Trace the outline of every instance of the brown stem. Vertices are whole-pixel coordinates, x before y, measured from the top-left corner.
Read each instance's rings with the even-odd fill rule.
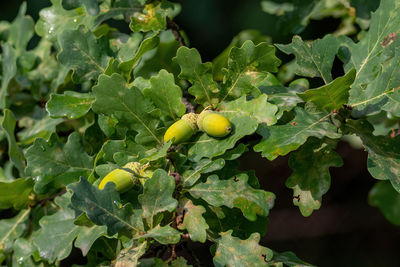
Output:
[[[167,18],[167,29],[171,29],[172,33],[173,32],[175,39],[175,40],[179,42],[180,46],[185,46],[185,44],[184,39],[180,33],[180,31],[179,27],[173,20],[168,17]]]
[[[66,194],[66,188],[63,188],[62,190],[55,194],[49,197],[39,200],[36,202],[29,204],[30,208],[33,208],[37,206],[38,205],[44,206],[48,200],[49,201],[50,201],[54,199],[58,196],[60,196],[64,194],[65,192]]]

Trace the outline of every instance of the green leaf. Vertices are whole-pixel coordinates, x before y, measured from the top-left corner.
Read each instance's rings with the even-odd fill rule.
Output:
[[[328,84],[323,86],[316,89],[308,90],[306,92],[296,94],[305,101],[310,101],[314,103],[318,108],[318,109],[330,112],[334,110],[338,110],[347,102],[349,95],[348,90],[349,92],[350,87],[354,80],[356,73],[355,69],[352,69],[344,76],[336,79]]]
[[[287,2],[280,2],[264,0],[261,3],[262,10],[267,13],[278,15],[275,19],[273,27],[275,32],[285,35],[299,34],[305,29],[309,21],[311,16],[318,5],[319,2],[316,0],[298,0]]]
[[[359,136],[362,141],[364,146],[368,153],[368,157],[367,164],[368,170],[373,177],[380,180],[390,180],[394,188],[400,193],[400,135],[393,138],[386,136],[377,136],[373,135],[374,128],[367,120],[348,120],[346,124],[347,129]]]
[[[100,114],[98,116],[98,120],[97,122],[99,127],[105,135],[105,136],[110,137],[117,133],[118,131],[118,129],[116,128],[118,121],[114,116],[107,116]],[[124,128],[123,131],[125,130]]]
[[[173,60],[177,53],[177,51],[180,46],[179,42],[176,40],[172,31],[168,30],[159,32],[160,42],[154,50],[150,51],[143,56],[140,61],[135,67],[133,72],[135,77],[143,77],[144,79],[148,79],[156,73],[158,73],[162,68],[173,74],[177,77],[179,73],[179,66]],[[144,88],[143,86],[138,88]]]
[[[71,119],[76,119],[81,117],[85,115],[90,109],[94,101],[94,97],[88,93],[80,93],[72,91],[66,91],[62,94],[52,94],[49,100],[46,104],[46,109],[49,113],[51,117],[63,117],[65,116]]]
[[[239,208],[247,219],[251,221],[256,221],[257,215],[262,216],[267,216],[274,203],[275,196],[272,192],[267,192],[262,190],[254,189],[247,184],[248,178],[249,177],[245,176],[239,178],[235,177],[228,180],[219,180],[216,174],[208,177],[207,181],[204,183],[200,183],[188,190],[191,195],[196,198],[202,198],[210,204],[217,207],[224,206],[231,208]]]
[[[30,178],[19,178],[11,182],[0,182],[0,210],[11,208],[13,207],[14,209],[19,210],[28,206],[29,202],[29,197],[32,191],[33,185],[33,180]]]
[[[212,72],[212,63],[208,62],[203,64],[200,55],[198,51],[194,48],[190,49],[186,47],[180,47],[177,52],[176,56],[173,60],[179,65],[181,69],[181,73],[179,74],[179,78],[188,80],[192,85],[188,90],[191,95],[195,96],[195,102],[205,107],[211,105],[216,105],[219,101],[219,90],[217,84],[213,81]]]
[[[188,265],[186,259],[185,259],[182,257],[178,257],[178,258],[172,261],[171,263],[171,267],[192,267],[192,265]]]
[[[262,95],[257,98],[249,101],[246,101],[244,96],[237,100],[221,104],[221,114],[225,115],[230,121],[233,127],[232,133],[223,139],[211,137],[204,133],[192,141],[188,153],[192,160],[197,161],[204,157],[211,158],[221,155],[227,150],[233,148],[238,140],[247,135],[253,134],[256,130],[259,123],[266,123],[270,126],[276,122],[276,118],[274,115],[277,110],[276,106],[271,104],[266,101],[267,99],[266,95]]]
[[[207,210],[203,206],[199,205],[198,206],[194,205],[192,201],[188,199],[182,199],[178,208],[182,210],[183,218],[183,224],[178,225],[178,229],[183,230],[187,230],[192,241],[197,241],[203,243],[206,241],[207,235],[206,231],[209,227],[202,215]]]
[[[278,109],[275,105],[267,102],[268,97],[264,93],[257,98],[247,101],[245,95],[234,101],[226,102],[222,102],[220,106],[220,111],[229,118],[236,117],[246,117],[250,120],[254,121],[260,124],[264,123],[269,126],[275,124],[277,121],[275,114]]]
[[[109,162],[115,161],[117,165],[122,166],[129,162],[136,162],[145,156],[146,148],[129,140],[107,140],[103,145],[102,150],[104,153],[104,159],[106,162],[111,161]]]
[[[87,155],[81,143],[80,135],[76,132],[75,132],[70,135],[66,144],[61,144],[55,135],[52,136],[48,142],[45,140],[40,138],[36,139],[33,145],[26,150],[25,155],[27,162],[26,174],[34,176],[36,180],[35,189],[36,192],[41,192],[46,191],[46,185],[53,183],[52,188],[59,188],[78,180],[80,176],[89,176],[92,171],[93,165],[93,158]]]
[[[14,242],[13,249],[12,266],[42,266],[38,263],[34,262],[34,261],[31,256],[36,250],[34,246],[31,241],[24,238],[19,238]]]
[[[73,10],[67,10],[63,9],[62,4],[62,0],[51,0],[53,6],[46,8],[42,9],[39,13],[40,17],[35,26],[35,30],[37,34],[41,37],[48,39],[52,41],[56,41],[58,36],[67,30],[76,30],[81,25],[85,25],[90,28],[93,25],[94,17],[88,16],[84,8],[77,8]]]
[[[231,161],[237,159],[244,153],[248,151],[247,145],[243,144],[245,143],[240,143],[233,149],[228,151],[222,156],[221,156],[224,160],[228,160]]]
[[[336,142],[326,143],[315,138],[311,138],[302,146],[301,150],[291,154],[289,161],[289,165],[293,170],[293,172],[286,182],[286,187],[293,189],[293,202],[295,206],[299,206],[302,215],[306,217],[311,215],[312,211],[320,208],[322,200],[322,195],[328,191],[331,181],[329,170],[330,167],[340,167],[344,164],[341,158],[335,151],[331,150],[336,146]]]
[[[133,210],[130,204],[120,207],[120,199],[119,194],[115,189],[115,183],[107,183],[103,190],[101,190],[91,184],[86,179],[81,178],[79,182],[69,185],[68,188],[73,191],[71,201],[72,207],[86,213],[89,219],[94,223],[98,225],[106,225],[108,234],[111,236],[118,232],[122,229],[126,229],[135,234],[139,234],[144,232],[143,224],[141,216],[141,210]]]
[[[266,43],[261,43],[255,46],[252,41],[248,40],[239,48],[235,47],[232,48],[229,55],[227,68],[223,70],[225,73],[224,80],[225,82],[222,87],[220,96],[221,102],[227,99],[235,99],[249,94],[253,91],[254,83],[253,78],[260,73],[273,72],[277,72],[281,62],[275,55],[275,47]]]
[[[65,259],[71,253],[73,241],[78,237],[79,238],[75,241],[82,250],[83,255],[87,255],[86,254],[96,239],[105,234],[106,230],[105,227],[93,226],[92,227],[80,226],[74,224],[75,216],[75,210],[68,208],[71,202],[71,193],[67,193],[62,196],[55,199],[55,203],[59,206],[59,210],[52,215],[42,217],[39,222],[41,229],[37,232],[33,242],[37,248],[41,257],[47,260],[51,263],[57,260]],[[83,243],[82,240],[86,240]]]
[[[398,76],[397,72],[399,64],[399,58],[398,49],[399,43],[396,39],[396,34],[400,20],[400,2],[394,1],[381,1],[380,6],[372,15],[371,22],[369,30],[358,43],[349,43],[347,47],[351,56],[345,66],[346,71],[352,68],[357,69],[357,75],[350,91],[349,104],[355,107],[361,113],[356,116],[361,116],[370,112],[370,107],[374,112],[385,103],[389,94],[393,92],[393,89],[398,88]],[[394,54],[392,50],[397,50]]]
[[[180,87],[175,84],[174,78],[173,74],[168,73],[166,70],[161,70],[157,76],[151,76],[150,81],[151,87],[143,89],[143,93],[146,98],[151,99],[154,104],[158,108],[166,115],[170,116],[174,120],[175,120],[185,114],[186,108],[182,100],[182,92]]]
[[[245,117],[234,117],[233,119],[229,119],[233,127],[232,132],[227,136],[222,139],[209,136],[205,133],[195,137],[190,141],[185,144],[190,144],[188,154],[191,160],[196,162],[200,161],[203,157],[209,158],[213,158],[222,155],[227,150],[233,148],[238,140],[247,135],[250,135],[256,131],[258,124],[254,121],[250,120]]]
[[[83,256],[86,256],[94,243],[98,238],[104,235],[106,235],[107,231],[106,227],[104,226],[91,225],[90,227],[81,227],[79,228],[80,230],[78,235],[74,243],[75,247],[79,248],[81,251]]]
[[[296,61],[297,67],[296,74],[301,76],[310,77],[319,77],[323,79],[326,85],[332,81],[331,70],[335,56],[343,42],[348,42],[344,36],[338,38],[328,34],[322,39],[318,39],[309,44],[303,41],[300,36],[294,36],[291,44],[285,45],[279,44],[275,45],[282,51],[287,54],[294,54],[296,57]]]
[[[254,146],[254,151],[258,152],[262,152],[262,156],[270,160],[272,160],[281,155],[285,155],[297,149],[306,142],[307,138],[311,136],[322,138],[326,136],[330,138],[340,138],[342,135],[337,133],[337,129],[332,123],[328,122],[330,114],[309,112],[299,107],[298,107],[293,110],[295,117],[291,122],[283,125],[267,126],[260,126],[257,132],[263,137],[260,143]]]
[[[144,38],[144,34],[140,33],[132,33],[131,35],[127,35],[122,33],[118,33],[114,38],[110,40],[110,44],[111,50],[117,52],[117,58],[116,56],[117,61],[116,63],[127,61],[131,60],[133,58],[139,47],[139,46]],[[97,33],[96,36],[98,36]]]
[[[140,31],[145,32],[152,31],[157,32],[165,29],[167,24],[166,18],[173,10],[175,6],[167,1],[163,0],[164,1],[156,1],[152,3],[148,4],[144,7],[143,12],[135,12],[131,18],[131,22],[129,26],[133,32],[138,32]]]
[[[20,147],[17,145],[16,140],[14,134],[16,122],[16,119],[14,115],[11,110],[7,109],[4,109],[4,117],[2,118],[1,125],[2,129],[3,129],[8,141],[8,154],[12,163],[16,166],[19,172],[22,177],[24,176],[25,160],[24,156]]]
[[[162,147],[157,147],[149,150],[145,152],[145,157],[140,160],[140,163],[145,163],[159,160],[160,159],[165,158],[167,155],[167,153],[170,148],[172,144],[172,142],[171,140],[169,141],[161,146]]]
[[[194,185],[198,180],[201,176],[201,174],[209,173],[223,168],[225,164],[225,160],[223,159],[217,159],[213,161],[209,159],[205,158],[196,163],[193,163],[192,168],[191,168],[187,170],[182,173],[182,178],[183,186],[186,187],[190,187]]]
[[[153,174],[152,178],[146,180],[143,189],[143,194],[139,195],[139,201],[142,206],[143,212],[143,217],[146,218],[147,222],[151,228],[153,228],[154,216],[161,212],[166,211],[172,212],[176,208],[178,204],[177,200],[172,197],[175,187],[175,181],[173,177],[169,176],[164,170],[158,169]]]
[[[250,221],[245,218],[242,213],[239,209],[232,209],[225,207],[215,207],[210,205],[207,207],[207,212],[203,215],[205,218],[210,228],[208,233],[217,233],[226,231],[231,230],[233,235],[242,239],[247,239],[252,233],[258,232],[261,236],[265,236],[266,232],[266,226],[268,223],[267,217],[263,217],[257,216],[257,221]]]
[[[226,232],[220,233],[221,237],[216,241],[217,247],[213,261],[216,267],[221,267],[228,266],[232,267],[255,266],[269,266],[268,261],[272,259],[273,253],[270,249],[259,245],[260,235],[257,233],[252,234],[248,239],[242,240],[238,238],[231,235],[232,231],[231,230]]]
[[[140,259],[140,267],[168,267],[168,263],[167,263],[162,260],[158,258],[154,258],[155,257],[151,258],[146,258]]]
[[[46,114],[41,118],[32,120],[32,125],[27,125],[27,127],[17,133],[20,145],[29,145],[33,143],[37,138],[42,138],[46,140],[50,138],[52,134],[56,132],[56,126],[63,122],[64,120],[60,118],[56,119],[50,117]]]
[[[127,48],[125,48],[131,44],[128,43],[132,36],[125,45],[121,46],[121,48],[118,54],[119,57],[123,57],[124,58],[120,58],[122,62],[117,66],[121,69],[126,72],[131,73],[133,68],[134,68],[139,61],[140,58],[147,52],[155,48],[159,45],[160,39],[158,34],[153,34],[148,37],[145,38],[140,44],[135,53],[135,54],[132,53],[132,49]],[[126,55],[123,55],[124,50],[126,50]]]
[[[179,242],[181,237],[180,232],[173,228],[168,225],[164,226],[157,225],[157,226],[149,230],[146,235],[140,236],[143,237],[150,237],[154,239],[158,242],[165,245],[171,244],[175,244]]]
[[[146,252],[147,242],[145,241],[143,242],[124,249],[120,251],[117,258],[115,263],[115,267],[116,267],[137,266],[139,258]]]
[[[394,47],[395,53],[391,59],[379,65],[382,71],[378,74],[374,80],[366,85],[363,85],[363,89],[362,96],[357,96],[360,101],[351,105],[356,111],[353,112],[354,116],[358,117],[378,112],[381,110],[385,110],[396,116],[400,116],[400,93],[399,89],[400,77],[400,73],[397,72],[400,67],[400,40],[396,40],[386,49],[389,50]],[[353,93],[356,90],[352,89]],[[383,53],[385,53],[384,49]]]
[[[298,103],[304,102],[297,94],[296,88],[280,86],[259,86],[260,92],[268,95],[268,102],[272,103],[278,107],[278,111],[275,118],[280,119],[285,111],[289,111],[296,107]]]
[[[4,219],[0,220],[0,251],[5,251],[7,254],[12,247],[15,240],[23,235],[28,229],[28,222],[29,216],[31,209],[26,209],[20,211],[15,217],[8,219]]]
[[[214,58],[213,62],[213,72],[214,80],[218,81],[222,81],[223,77],[222,68],[225,67],[228,61],[230,50],[234,47],[238,47],[242,46],[244,42],[248,40],[252,40],[256,44],[263,42],[270,43],[272,39],[268,36],[264,35],[258,30],[251,29],[249,30],[243,30],[239,32],[236,36],[234,36],[231,42],[218,56]]]
[[[395,225],[400,226],[400,195],[393,187],[388,181],[378,181],[373,187],[369,193],[369,203],[371,206],[378,207],[388,221]]]
[[[33,36],[34,32],[34,23],[33,19],[29,16],[25,16],[26,10],[26,3],[22,3],[19,9],[17,17],[14,19],[9,28],[9,32],[8,41],[13,45],[17,52],[17,56],[24,52],[28,43]]]
[[[9,44],[7,43],[3,43],[1,47],[2,49],[2,56],[1,60],[2,66],[1,89],[0,94],[0,109],[4,109],[6,106],[6,99],[8,95],[8,87],[9,83],[14,76],[16,75],[17,71],[17,58],[15,49]]]
[[[98,14],[100,10],[99,6],[98,5],[98,1],[96,0],[63,0],[63,7],[68,10],[77,8],[81,6],[84,6],[86,9],[89,15],[94,16]]]
[[[150,104],[145,99],[140,90],[135,87],[129,87],[123,77],[118,74],[114,74],[110,77],[105,75],[101,75],[96,86],[92,89],[96,99],[95,103],[93,105],[93,110],[97,113],[109,115],[113,115],[121,122],[127,125],[132,129],[138,132],[138,135],[135,137],[135,141],[140,144],[153,144],[155,143],[162,144],[160,137],[161,133],[157,128],[159,121],[151,116],[149,113],[153,110]]]
[[[59,36],[58,41],[62,50],[58,55],[58,59],[60,63],[73,70],[72,80],[76,83],[81,83],[88,80],[97,78],[100,74],[104,73],[108,64],[109,58],[107,54],[108,50],[108,42],[104,39],[96,39],[93,33],[82,27],[81,27],[76,30],[64,30]]]
[[[102,22],[112,18],[117,19],[121,19],[121,17],[125,19],[128,22],[130,18],[135,12],[139,12],[143,10],[144,1],[140,0],[120,0],[118,1],[112,1],[110,6],[106,7],[103,6],[101,12],[97,17],[96,15],[95,23],[95,27],[98,27]]]
[[[287,252],[278,253],[274,251],[273,253],[273,257],[271,263],[276,264],[286,264],[283,266],[296,267],[317,267],[301,260],[292,252],[289,251]]]

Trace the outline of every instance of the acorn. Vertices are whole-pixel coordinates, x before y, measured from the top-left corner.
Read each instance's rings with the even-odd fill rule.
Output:
[[[199,114],[197,122],[198,128],[202,131],[206,132],[209,135],[215,137],[222,137],[226,136],[231,133],[232,127],[230,121],[224,116],[222,114],[208,110],[204,110]]]
[[[116,185],[115,189],[119,192],[124,192],[128,190],[133,186],[138,178],[143,185],[145,178],[150,178],[153,173],[146,170],[149,164],[142,165],[137,162],[130,162],[123,166],[123,168],[129,169],[136,173],[137,175],[128,171],[121,169],[115,169],[107,174],[100,183],[98,187],[102,191],[107,183],[112,182]]]
[[[167,130],[164,135],[164,141],[167,142],[173,139],[173,144],[178,144],[182,142],[187,141],[192,135],[196,133],[198,129],[197,126],[197,119],[198,115],[194,113],[190,113],[183,115],[181,119],[172,124]]]

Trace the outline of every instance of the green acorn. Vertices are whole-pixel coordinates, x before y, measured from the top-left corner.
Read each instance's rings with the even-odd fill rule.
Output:
[[[198,117],[197,123],[198,127],[200,130],[205,132],[209,135],[215,137],[222,137],[226,136],[231,132],[232,128],[231,124],[227,118],[219,113],[208,110],[203,110]]]
[[[167,142],[173,139],[174,137],[173,144],[178,144],[182,142],[187,141],[192,135],[196,133],[198,129],[196,124],[198,115],[194,113],[189,113],[184,115],[183,115],[181,119],[177,121],[168,128],[164,135],[164,141]]]
[[[149,165],[148,164],[142,165],[137,162],[130,162],[123,166],[123,167],[131,170],[140,176],[135,178],[135,174],[122,169],[115,169],[107,174],[102,180],[99,185],[98,188],[102,190],[108,182],[112,182],[116,185],[115,189],[120,192],[124,192],[130,189],[138,178],[143,185],[145,178],[143,177],[151,178],[153,172],[146,170]]]

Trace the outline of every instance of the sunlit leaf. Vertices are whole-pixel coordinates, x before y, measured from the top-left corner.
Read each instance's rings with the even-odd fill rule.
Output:
[[[49,113],[51,117],[63,117],[65,116],[69,118],[74,119],[84,116],[90,109],[94,101],[94,97],[90,94],[84,93],[80,93],[72,91],[65,91],[63,95],[57,94],[52,94],[49,100],[46,104],[46,108]]]
[[[19,212],[15,217],[7,219],[0,220],[0,250],[7,252],[11,249],[15,240],[23,235],[28,229],[28,221],[29,215],[31,211],[30,209],[24,209]]]
[[[139,133],[135,138],[136,142],[142,144],[152,144],[156,143],[161,144],[161,132],[157,129],[159,122],[156,118],[154,118],[148,113],[153,110],[149,102],[144,99],[144,97],[140,90],[135,87],[129,87],[128,85],[121,75],[117,74],[114,74],[110,77],[105,75],[101,75],[96,86],[92,88],[96,100],[93,106],[93,110],[97,113],[109,115],[115,115],[119,121],[123,123]]]
[[[257,152],[262,152],[262,156],[270,160],[272,160],[281,155],[285,155],[295,150],[305,143],[308,137],[312,136],[320,138],[326,136],[330,138],[337,138],[341,137],[341,134],[337,133],[337,128],[328,121],[330,114],[322,113],[312,113],[298,107],[294,109],[295,118],[290,122],[284,125],[262,126],[257,131],[263,138],[261,142],[254,146],[254,150]]]
[[[216,105],[219,101],[219,89],[217,85],[213,80],[212,73],[212,64],[208,62],[203,64],[199,53],[195,48],[190,49],[186,47],[180,47],[177,52],[174,60],[179,65],[181,69],[181,73],[179,75],[179,79],[185,79],[191,82],[192,86],[188,90],[191,95],[195,96],[195,101],[205,107],[209,105]]]
[[[35,26],[35,30],[38,35],[52,41],[56,41],[58,36],[63,32],[67,30],[73,30],[77,29],[81,25],[85,25],[89,27],[93,24],[94,19],[92,16],[88,16],[84,8],[78,8],[71,10],[65,10],[62,6],[62,0],[51,0],[53,6],[46,8],[42,9],[39,13],[40,17]]]
[[[0,210],[7,209],[13,207],[18,210],[27,207],[30,201],[29,198],[33,188],[33,180],[30,178],[19,178],[11,182],[0,182]]]
[[[182,101],[182,92],[180,87],[175,84],[174,77],[173,75],[162,69],[157,75],[150,78],[151,87],[143,89],[143,93],[145,97],[151,99],[155,106],[159,108],[164,114],[169,116],[175,120],[185,114],[186,108]]]
[[[243,266],[269,266],[268,262],[272,258],[273,252],[269,249],[265,247],[259,245],[260,235],[257,233],[252,234],[247,240],[242,240],[238,238],[231,235],[232,231],[228,231],[223,233],[220,233],[221,237],[216,241],[217,247],[213,261],[215,265],[219,267],[228,266],[236,267]]]
[[[275,47],[266,43],[261,43],[256,45],[251,41],[246,41],[240,48],[236,47],[233,47],[230,52],[226,69],[222,70],[225,72],[224,80],[225,82],[222,87],[220,96],[221,101],[238,98],[244,95],[248,95],[252,92],[254,84],[253,77],[262,72],[277,72],[281,62],[275,55]]]
[[[303,41],[300,36],[294,36],[291,44],[285,45],[280,44],[276,46],[287,54],[294,54],[296,57],[296,63],[297,65],[296,74],[308,77],[319,77],[323,79],[326,85],[332,81],[331,71],[334,59],[337,53],[339,48],[342,43],[349,40],[344,37],[337,38],[332,35],[327,35],[322,39],[318,39],[309,44]]]
[[[194,205],[192,201],[188,199],[183,199],[180,204],[180,208],[183,213],[183,220],[182,224],[177,226],[181,230],[187,229],[191,240],[200,242],[205,243],[207,235],[206,231],[209,227],[202,215],[202,214],[206,212],[205,208],[199,204],[198,206]]]
[[[254,189],[247,184],[248,177],[244,176],[239,178],[238,176],[228,180],[219,180],[216,175],[211,175],[205,183],[200,183],[188,190],[193,197],[202,198],[210,204],[218,207],[223,205],[231,208],[235,207],[240,209],[248,220],[255,221],[257,217],[255,215],[267,216],[274,203],[275,196],[273,193],[257,189]]]

